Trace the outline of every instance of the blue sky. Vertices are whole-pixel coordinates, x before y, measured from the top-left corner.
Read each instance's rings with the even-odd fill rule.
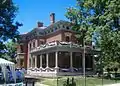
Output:
[[[65,16],[64,17],[66,10],[66,8],[71,6],[75,6],[76,2],[76,0],[13,0],[16,5],[18,5],[19,9],[15,20],[19,21],[19,22],[23,23],[23,26],[19,28],[20,33],[25,33],[30,31],[35,27],[37,26],[37,21],[40,21],[44,23],[44,26],[46,26],[50,25],[50,16],[49,18],[50,13],[54,12],[55,13],[55,17],[56,21],[63,20],[67,20]]]

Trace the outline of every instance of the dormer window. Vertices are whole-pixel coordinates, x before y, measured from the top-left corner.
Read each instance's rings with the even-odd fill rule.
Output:
[[[57,27],[54,29],[57,30]]]
[[[69,27],[67,25],[66,29],[69,30]]]
[[[40,35],[43,33],[39,32],[39,36]]]
[[[60,25],[56,26],[60,29]]]
[[[50,30],[48,30],[48,33],[50,33]]]
[[[53,32],[53,29],[51,29],[51,32]]]
[[[64,24],[63,27],[64,28],[65,28]]]
[[[46,30],[45,33],[46,35]]]

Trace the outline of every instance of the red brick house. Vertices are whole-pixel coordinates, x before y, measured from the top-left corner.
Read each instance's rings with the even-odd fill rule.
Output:
[[[72,30],[72,25],[70,22],[61,20],[56,22],[55,21],[55,15],[53,12],[50,16],[50,21],[51,23],[48,27],[44,27],[43,23],[42,22],[38,22],[37,25],[38,26],[31,31],[25,34],[23,34],[22,33],[21,38],[19,41],[18,51],[17,62],[18,67],[24,67],[27,69],[27,73],[30,74],[36,75],[37,74],[41,76],[45,76],[62,75],[81,74],[83,70],[83,61],[82,57],[83,53],[83,47],[82,47],[80,42],[78,42],[75,36],[76,32]],[[85,62],[86,71],[93,71],[94,66],[93,57],[93,50],[92,45],[87,46],[85,49],[86,53],[85,59],[86,63]]]

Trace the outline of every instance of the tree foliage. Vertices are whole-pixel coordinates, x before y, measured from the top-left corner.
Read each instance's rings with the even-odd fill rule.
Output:
[[[101,49],[102,53],[102,56],[101,56],[105,65],[108,65],[112,63],[110,62],[115,62],[120,63],[120,29],[120,0],[77,0],[77,6],[75,7],[71,7],[67,9],[66,17],[72,21],[74,20],[75,22],[76,29],[74,30],[80,31],[84,28],[86,29],[87,27],[87,33],[85,34],[86,36],[86,41],[89,40],[91,40],[95,42],[97,47]],[[79,38],[82,36],[78,36]],[[86,27],[83,27],[84,26]]]
[[[14,20],[18,9],[16,5],[15,7],[15,4],[11,1],[13,0],[0,0],[0,57],[6,52],[6,48],[5,43],[6,42],[10,39],[14,40],[12,41],[17,41],[18,35],[19,35],[18,28],[18,27],[22,25],[23,24],[21,24],[17,22],[15,24]]]
[[[7,42],[5,45],[7,50],[6,52],[2,57],[5,59],[9,60],[13,62],[16,62],[17,50],[17,46],[18,44],[14,42],[10,41],[11,42]]]

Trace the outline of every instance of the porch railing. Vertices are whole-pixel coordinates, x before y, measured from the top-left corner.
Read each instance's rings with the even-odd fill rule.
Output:
[[[54,41],[52,42],[51,42],[41,45],[38,47],[31,49],[31,52],[33,52],[47,48],[58,46],[62,46],[70,48],[72,47],[73,48],[79,48],[83,46],[72,42],[68,42],[60,41],[62,42],[58,41]],[[86,48],[92,48],[92,46],[86,46]]]

